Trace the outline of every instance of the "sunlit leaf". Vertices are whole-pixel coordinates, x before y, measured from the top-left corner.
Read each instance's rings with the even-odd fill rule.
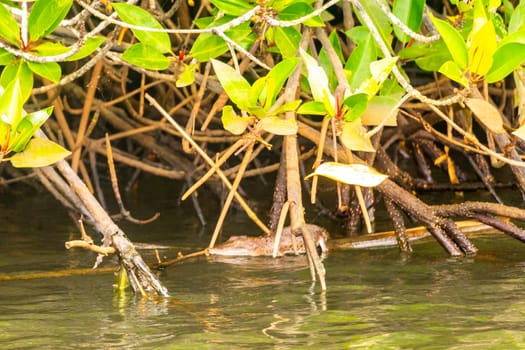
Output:
[[[183,72],[179,75],[176,81],[176,86],[178,87],[182,87],[190,85],[195,81],[195,72],[198,68],[198,64],[184,64],[184,68]]]
[[[491,67],[493,62],[493,56],[497,46],[496,35],[492,21],[485,19],[485,23],[471,32],[469,43],[468,55],[469,57],[469,70],[473,73],[479,76],[485,76]]]
[[[513,135],[517,136],[523,140],[525,140],[525,125],[522,126],[512,132]]]
[[[276,98],[290,75],[295,69],[299,62],[299,58],[291,58],[289,59],[285,59],[277,64],[267,73],[266,78],[266,83],[260,94],[259,99],[264,102],[265,108],[270,108],[275,102]]]
[[[59,145],[47,139],[41,138],[32,138],[22,152],[14,154],[10,159],[11,163],[14,167],[23,168],[41,167],[53,164],[71,154],[72,153]]]
[[[344,146],[351,150],[356,151],[375,152],[375,149],[371,143],[369,137],[366,136],[366,129],[362,125],[361,121],[359,119],[352,122],[345,122],[344,121],[340,138]]]
[[[3,49],[0,49],[0,66],[8,65],[14,61],[15,56],[12,54]]]
[[[23,108],[24,101],[20,81],[21,80],[17,77],[8,84],[0,98],[0,115],[1,121],[10,125],[12,129],[16,129],[19,123],[22,118]]]
[[[240,109],[244,109],[248,104],[247,102],[251,87],[245,78],[237,71],[232,67],[218,60],[212,59],[211,61],[216,74],[222,86],[232,102],[234,102]]]
[[[314,10],[310,5],[305,2],[296,1],[298,2],[291,2],[291,4],[285,8],[278,12],[278,18],[281,20],[289,21],[298,19],[307,15],[313,12]],[[325,25],[323,20],[318,16],[304,20],[303,24],[312,27],[320,27]]]
[[[369,68],[371,63],[377,59],[377,47],[371,34],[368,32],[367,39],[362,42],[355,48],[345,64],[345,68],[352,72],[349,83],[352,90],[356,90],[362,83],[364,81],[369,78],[371,74]]]
[[[17,22],[14,18],[11,13],[6,6],[0,5],[0,23],[2,23],[0,26],[0,37],[2,38],[11,44],[20,47],[20,29]]]
[[[333,162],[325,162],[318,166],[313,173],[307,176],[306,179],[316,175],[324,176],[332,180],[352,185],[357,185],[365,187],[374,187],[379,185],[388,177],[372,168],[362,164],[345,164]]]
[[[163,29],[162,25],[147,11],[139,7],[125,3],[120,3],[112,2],[112,6],[122,20],[127,23],[134,25],[156,29]],[[166,53],[171,52],[171,42],[168,34],[164,32],[156,32],[131,29],[133,33],[139,41],[155,49],[161,53]]]
[[[54,42],[46,41],[37,45],[31,50],[32,54],[36,55],[37,56],[48,56],[59,55],[69,51],[71,49],[58,42]]]
[[[235,135],[239,135],[243,133],[249,125],[251,125],[253,121],[253,117],[245,117],[237,116],[233,110],[232,106],[226,105],[222,111],[222,115],[221,119],[223,124],[224,129],[230,132]]]
[[[48,108],[31,113],[27,114],[21,121],[18,126],[17,129],[12,131],[10,139],[10,144],[8,150],[11,150],[15,152],[19,152],[23,150],[38,128],[40,128],[49,117],[52,113],[53,107],[48,107]]]
[[[361,116],[361,121],[363,125],[367,125],[374,126],[378,125],[382,123],[383,119],[390,116],[384,125],[387,126],[397,126],[397,111],[393,111],[399,99],[389,96],[374,96],[368,103],[367,108]]]
[[[33,86],[34,79],[33,76],[33,72],[29,68],[27,64],[24,60],[17,60],[5,66],[0,76],[0,86],[5,87],[15,79],[19,79],[22,95],[22,100],[25,102],[29,97],[31,93]]]
[[[393,4],[392,12],[398,18],[409,28],[414,32],[418,32],[423,18],[423,16],[425,1],[423,0],[395,0]],[[398,26],[394,26],[394,31],[399,40],[405,43],[410,40],[410,36],[404,33]]]
[[[468,86],[469,82],[464,73],[459,67],[455,61],[450,60],[446,62],[439,68],[439,72],[443,74],[452,80],[457,82],[463,85],[464,86]]]
[[[253,6],[248,3],[247,1],[243,0],[210,0],[211,3],[226,14],[234,16],[240,16],[252,9]]]
[[[27,63],[29,68],[36,74],[53,82],[56,83],[61,79],[62,73],[60,65],[56,62],[48,62],[44,63],[34,62],[28,61]]]
[[[85,41],[83,46],[81,47],[79,51],[67,58],[66,61],[72,61],[79,60],[88,56],[92,54],[106,39],[105,37],[101,36],[96,36],[94,37],[90,37]]]
[[[328,113],[323,103],[319,101],[310,101],[301,105],[297,111],[298,114],[317,115],[327,115]]]
[[[482,99],[478,98],[466,98],[465,103],[474,114],[481,123],[482,124],[493,132],[496,133],[504,133],[503,123],[500,112],[495,106],[488,102]]]
[[[323,46],[318,54],[318,58],[319,64],[326,73],[329,81],[329,87],[331,91],[335,91],[339,83],[337,79],[337,75],[335,74],[335,70],[333,66],[332,60],[329,55],[327,49]],[[330,42],[334,52],[336,53],[338,59],[342,62],[344,62],[344,59],[340,42],[339,37],[338,31],[334,29],[330,34],[328,38]]]
[[[193,44],[189,54],[191,56],[200,62],[206,62],[223,54],[229,50],[228,44],[221,38],[219,36],[208,33],[204,33],[199,35]],[[248,22],[235,27],[225,32],[228,37],[242,46],[245,47],[251,46],[255,36]],[[234,19],[230,16],[225,16],[216,21],[208,22],[203,23],[204,27],[214,27],[225,23],[228,21]]]
[[[170,62],[169,58],[155,48],[143,43],[137,43],[127,48],[122,55],[122,59],[136,66],[151,70],[164,70],[168,68]]]
[[[493,59],[493,64],[486,76],[487,83],[493,83],[503,79],[522,64],[525,60],[525,44],[513,43],[509,43],[498,48],[494,54]]]
[[[356,92],[361,93],[366,93],[370,98],[374,96],[379,90],[382,84],[388,77],[397,61],[398,57],[389,57],[391,58],[386,58],[370,63],[370,68],[371,77],[363,82],[362,82],[360,86]]]
[[[278,135],[296,135],[298,128],[295,118],[286,119],[275,116],[270,116],[261,119],[260,122],[261,128],[266,131]]]
[[[508,30],[509,34],[525,29],[525,2],[521,1],[520,2],[520,3],[514,10],[510,19],[508,26]]]
[[[272,111],[272,115],[278,115],[282,113],[293,111],[294,111],[298,108],[301,103],[301,100],[295,100],[293,101],[292,101],[285,103],[276,109]]]
[[[285,58],[295,57],[298,49],[301,38],[301,34],[293,27],[276,27],[274,30],[274,37],[275,43],[281,54]]]
[[[378,31],[384,43],[388,46],[390,46],[391,40],[392,26],[390,21],[386,15],[379,6],[376,1],[360,1],[360,4],[368,15],[374,24]],[[361,23],[366,23],[361,19],[360,11],[355,12]],[[380,0],[385,6],[389,6],[386,0]]]
[[[468,64],[468,52],[467,47],[464,40],[459,32],[447,22],[436,18],[431,14],[430,15],[431,19],[445,43],[454,61],[458,65],[460,69],[465,69]]]
[[[43,37],[44,37],[54,31],[67,14],[72,5],[73,0],[38,0],[33,3],[28,19],[28,31],[30,36],[30,40],[34,42]]]
[[[190,54],[195,59],[200,62],[206,62],[213,58],[217,57],[228,51],[228,46],[226,42],[221,38],[215,35],[204,33],[198,36],[191,49]]]
[[[335,116],[335,105],[336,103],[335,98],[330,91],[329,86],[328,78],[325,72],[319,65],[316,60],[303,50],[299,49],[300,54],[306,66],[308,76],[307,76],[311,91],[313,97],[315,101],[320,101],[325,103],[325,107],[331,116]]]
[[[399,57],[402,59],[413,59],[420,69],[428,71],[438,71],[441,66],[446,62],[453,59],[447,48],[443,40],[439,40],[429,44],[415,42],[412,46],[405,48],[399,52]]]
[[[347,122],[351,122],[355,120],[360,117],[367,108],[368,102],[368,95],[364,93],[358,93],[348,96],[342,103],[346,107],[346,111],[344,115],[344,120]]]

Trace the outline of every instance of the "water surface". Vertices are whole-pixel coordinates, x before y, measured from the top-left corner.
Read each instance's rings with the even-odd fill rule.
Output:
[[[130,292],[116,295],[112,289],[113,277],[111,273],[28,280],[0,281],[0,349],[302,349],[306,347],[331,349],[525,349],[523,322],[525,318],[525,245],[496,233],[489,233],[474,239],[481,253],[473,258],[451,259],[434,241],[416,245],[414,255],[402,257],[396,249],[331,252],[326,261],[328,290],[323,293],[312,282],[303,257],[290,257],[273,260],[265,258],[215,259],[201,257],[169,268],[158,275],[171,292],[171,299],[149,300],[135,296]],[[68,251],[63,248],[64,241],[78,237],[76,229],[61,207],[45,195],[23,200],[4,201],[0,206],[3,224],[0,229],[0,274],[9,274],[91,267],[95,255],[85,251]],[[170,200],[161,198],[153,205],[135,205],[137,216],[146,217],[156,210],[161,211],[161,216],[156,223],[146,226],[124,226],[133,240],[176,245],[185,252],[194,251],[206,245],[212,226],[201,229],[195,216],[186,214]],[[233,212],[230,216],[230,228],[251,227],[242,214]],[[175,249],[160,253],[171,258],[177,253]],[[152,261],[154,255],[145,253],[146,260]],[[104,266],[113,265],[112,259],[106,259]]]

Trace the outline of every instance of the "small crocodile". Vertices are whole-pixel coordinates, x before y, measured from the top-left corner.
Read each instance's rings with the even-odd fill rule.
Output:
[[[274,245],[275,243],[274,237],[268,236],[232,236],[226,241],[208,250],[210,255],[229,256],[273,256]],[[280,240],[280,244],[276,256],[304,254],[306,251],[302,235],[292,235],[290,227],[285,227],[282,232]],[[324,252],[327,250],[326,246],[326,242],[328,238],[328,234],[325,229],[316,225],[307,224],[307,229],[311,234],[315,244],[319,248]],[[295,243],[296,249],[294,249],[293,238],[295,238]]]
[[[316,245],[324,252],[329,249],[352,249],[385,248],[396,246],[397,242],[396,236],[394,231],[390,231],[363,235],[354,237],[335,239],[328,242],[328,232],[323,228],[316,225],[307,224],[307,227],[313,238]],[[225,242],[209,249],[210,255],[231,256],[273,256],[274,242],[274,238],[269,236],[260,236],[256,237],[242,235],[244,236],[232,236]],[[292,237],[290,227],[283,228],[279,250],[276,256],[295,254],[305,254],[305,249],[303,240],[301,235],[295,236],[297,251],[293,248]],[[456,221],[457,226],[464,232],[476,232],[489,227],[474,220]],[[431,236],[425,227],[414,227],[406,230],[407,238],[411,241],[416,241]]]

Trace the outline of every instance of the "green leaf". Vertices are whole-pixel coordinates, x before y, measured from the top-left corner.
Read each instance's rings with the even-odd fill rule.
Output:
[[[19,123],[22,118],[23,110],[23,106],[24,102],[20,80],[18,76],[10,82],[5,89],[4,92],[0,98],[0,115],[1,121],[10,125],[12,129],[16,129]]]
[[[226,42],[218,36],[212,34],[204,33],[198,36],[193,45],[190,51],[190,55],[198,61],[201,62],[206,62],[223,54],[228,51],[228,46]]]
[[[316,175],[324,176],[332,180],[352,185],[357,185],[365,187],[373,187],[382,183],[388,176],[385,175],[378,172],[372,168],[362,164],[345,164],[333,162],[325,162],[318,166],[313,173],[307,176],[306,179]]]
[[[319,101],[310,101],[301,105],[297,111],[298,114],[319,115],[327,115],[328,113],[323,103]]]
[[[292,73],[296,68],[300,60],[299,58],[290,58],[282,61],[277,64],[270,70],[266,76],[266,80],[265,89],[262,90],[260,96],[260,100],[265,101],[264,106],[269,109],[274,104],[279,93],[283,87],[285,82]]]
[[[28,20],[28,30],[31,42],[34,42],[43,37],[44,37],[52,32],[59,26],[60,22],[64,19],[72,5],[73,0],[38,0],[33,4]]]
[[[330,91],[328,78],[325,71],[318,64],[313,57],[312,57],[301,48],[299,51],[302,58],[306,66],[308,75],[307,76],[311,92],[314,100],[323,102],[327,111],[328,111],[330,116],[335,116],[335,108],[336,102],[335,98]]]
[[[504,45],[498,48],[494,54],[493,64],[486,76],[487,83],[493,83],[503,79],[522,64],[525,60],[525,44],[511,43],[510,44]]]
[[[176,87],[182,87],[190,85],[195,81],[195,72],[198,68],[198,64],[184,64],[184,70],[178,77],[176,81]]]
[[[253,5],[249,4],[246,0],[210,0],[211,3],[226,14],[234,16],[240,16],[252,9]]]
[[[347,122],[351,122],[355,120],[361,116],[363,112],[367,109],[368,101],[368,95],[364,93],[358,93],[350,96],[346,98],[343,102],[343,104],[347,109],[344,115],[344,120]]]
[[[379,90],[382,84],[388,77],[397,61],[398,57],[389,57],[391,58],[386,58],[370,63],[370,69],[371,77],[363,82],[362,83],[356,92],[363,92],[368,94],[369,98],[373,97]]]
[[[352,72],[351,76],[349,80],[349,84],[352,90],[357,89],[362,83],[364,81],[370,77],[369,65],[377,59],[377,47],[371,34],[369,32],[367,38],[356,47],[345,64],[345,68]]]
[[[0,49],[0,66],[8,65],[9,64],[13,62],[15,58],[16,57],[12,54],[3,49]]]
[[[369,38],[370,34],[370,30],[365,26],[361,25],[356,25],[351,29],[345,32],[345,35],[353,41],[356,45],[360,45]]]
[[[525,2],[521,1],[520,2],[520,3],[514,10],[511,17],[509,22],[508,29],[509,34],[525,29]]]
[[[360,4],[371,19],[378,31],[384,43],[388,46],[390,46],[391,39],[392,27],[388,18],[384,13],[376,2],[377,1],[360,1]],[[359,11],[355,11],[361,23],[365,23],[362,19]],[[384,5],[388,7],[388,3],[384,0],[381,0]]]
[[[253,123],[254,117],[245,117],[237,116],[232,107],[228,105],[223,108],[221,120],[223,124],[224,129],[230,132],[235,135],[240,135],[245,132],[245,130]]]
[[[295,57],[296,54],[299,47],[299,43],[301,39],[301,34],[293,27],[276,27],[274,30],[274,37],[275,43],[282,55],[284,59],[285,58]]]
[[[32,48],[31,52],[36,55],[39,56],[50,56],[59,55],[69,51],[70,49],[66,47],[62,44],[59,42],[55,42],[45,41]]]
[[[453,27],[448,23],[442,20],[436,18],[430,14],[431,19],[445,43],[453,59],[456,63],[460,69],[465,69],[468,64],[468,54],[467,47],[464,40],[460,33]]]
[[[504,46],[504,45],[512,43],[516,43],[525,44],[525,28],[524,30],[518,31],[508,35],[501,40],[498,45],[498,47]]]
[[[298,2],[293,2],[288,6],[282,10],[278,12],[278,17],[280,20],[289,21],[295,20],[305,16],[313,12],[314,10],[310,5],[305,2],[296,1]],[[304,21],[303,24],[312,27],[321,27],[325,25],[323,20],[319,16],[315,16]]]
[[[148,12],[140,7],[124,3],[120,3],[112,2],[112,6],[122,20],[127,23],[134,25],[157,29],[161,29],[163,28],[159,22]],[[154,32],[131,29],[134,34],[140,42],[154,48],[161,53],[167,53],[171,52],[171,42],[168,34],[164,32]]]
[[[14,167],[23,168],[41,167],[53,164],[63,159],[72,153],[59,145],[47,139],[41,138],[32,138],[22,152],[14,154],[10,159],[11,163]]]
[[[423,16],[425,1],[423,0],[395,0],[393,4],[392,13],[397,17],[410,29],[415,32],[419,31]],[[405,34],[398,26],[394,26],[394,31],[397,37],[401,42],[406,43],[411,39],[409,35]]]
[[[95,36],[93,37],[89,37],[85,42],[83,46],[74,54],[66,59],[66,61],[74,61],[82,59],[92,54],[106,39],[105,37],[101,36]]]
[[[7,8],[7,7],[0,4],[0,23],[2,23],[0,26],[0,37],[11,44],[17,47],[20,47],[20,29],[17,22],[14,18],[11,13]]]
[[[169,58],[155,48],[143,43],[137,43],[127,48],[122,55],[122,59],[136,66],[151,70],[163,70],[168,68],[170,62]]]
[[[31,93],[33,86],[33,72],[29,68],[25,61],[21,60],[22,61],[15,61],[11,64],[5,66],[0,77],[0,86],[5,87],[9,85],[15,78],[19,80],[22,93],[22,100],[25,102],[29,97]]]
[[[319,63],[322,68],[326,72],[329,79],[329,86],[332,91],[336,91],[335,90],[339,84],[330,58],[326,49],[322,47],[319,53],[318,57]],[[344,61],[342,50],[338,35],[337,30],[333,30],[329,36],[329,40],[338,58],[341,62],[345,62]]]
[[[211,62],[218,78],[225,91],[231,100],[241,109],[246,109],[251,86],[241,74],[233,68],[223,62],[213,59]]]
[[[439,40],[429,44],[415,43],[410,47],[405,48],[399,52],[399,57],[402,59],[413,59],[420,69],[428,71],[438,71],[441,66],[447,61],[452,60],[452,58],[443,40]]]
[[[190,55],[198,61],[201,62],[206,62],[223,54],[229,50],[228,44],[222,39],[214,34],[204,33],[198,36],[193,45],[190,51]],[[227,31],[225,34],[243,47],[250,46],[253,41],[254,37],[253,33],[250,27],[245,24],[235,27],[231,30]],[[216,21],[209,26],[215,26],[219,25],[224,21]]]
[[[296,135],[298,128],[297,123],[295,118],[286,119],[275,116],[270,116],[264,118],[260,120],[260,124],[263,130],[272,133],[276,135]]]
[[[455,61],[450,60],[446,62],[439,68],[439,72],[443,74],[448,77],[448,78],[461,84],[465,86],[469,86],[469,82],[464,73],[459,67]]]
[[[393,113],[393,109],[396,105],[398,101],[398,97],[386,96],[374,96],[368,103],[367,108],[361,116],[361,121],[363,125],[374,126],[378,125],[382,123],[384,118],[391,117],[385,122],[384,126],[397,126],[397,111]]]
[[[480,98],[466,98],[465,103],[468,107],[474,114],[477,118],[480,123],[495,133],[505,133],[505,129],[503,127],[503,121],[501,115],[499,111],[495,106],[488,102]]]
[[[263,105],[265,101],[265,98],[266,92],[263,97],[263,92],[267,87],[267,76],[263,76],[255,81],[252,85],[248,96],[248,105],[253,106],[251,107],[256,106]]]
[[[282,105],[273,111],[272,110],[272,115],[279,115],[279,114],[297,110],[297,109],[301,103],[301,100],[293,100],[295,101],[288,102]]]
[[[56,62],[52,62],[42,63],[28,61],[27,63],[29,68],[36,74],[49,80],[55,83],[59,82],[62,75],[61,69],[60,65]]]
[[[361,121],[358,119],[351,122],[344,122],[341,135],[341,141],[345,147],[349,149],[354,151],[375,152],[375,149],[372,145],[370,139],[366,135],[366,129],[362,125]]]
[[[15,152],[19,152],[22,151],[35,133],[44,123],[48,119],[52,112],[53,107],[48,107],[48,108],[31,113],[27,114],[21,121],[18,126],[16,130],[12,132],[12,136],[10,138],[10,144],[8,150],[11,150]]]

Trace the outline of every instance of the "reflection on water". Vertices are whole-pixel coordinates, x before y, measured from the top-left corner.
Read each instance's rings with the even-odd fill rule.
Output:
[[[288,257],[274,260],[263,258],[199,258],[168,268],[159,275],[170,291],[172,298],[149,300],[135,296],[130,292],[114,294],[112,288],[113,276],[109,274],[30,280],[0,281],[0,349],[114,349],[267,349],[302,349],[306,347],[335,349],[525,349],[523,322],[525,315],[525,245],[499,235],[483,235],[475,240],[481,254],[473,258],[449,259],[437,244],[432,242],[416,245],[413,256],[404,259],[396,250],[332,251],[326,259],[328,291],[322,294],[310,281],[304,257]],[[0,228],[0,274],[56,270],[71,267],[90,267],[95,256],[88,252],[63,250],[63,242],[75,234],[75,227],[63,216],[60,207],[47,204],[33,209],[31,224],[22,224],[24,219],[15,219]],[[147,227],[134,227],[129,230],[136,240],[180,246],[196,250],[206,245],[207,234],[192,234],[196,219],[174,215]],[[53,221],[53,228],[38,223],[57,214],[61,217]],[[180,220],[174,233],[173,216]],[[176,250],[162,253],[175,257]],[[112,265],[109,258],[104,264]]]

